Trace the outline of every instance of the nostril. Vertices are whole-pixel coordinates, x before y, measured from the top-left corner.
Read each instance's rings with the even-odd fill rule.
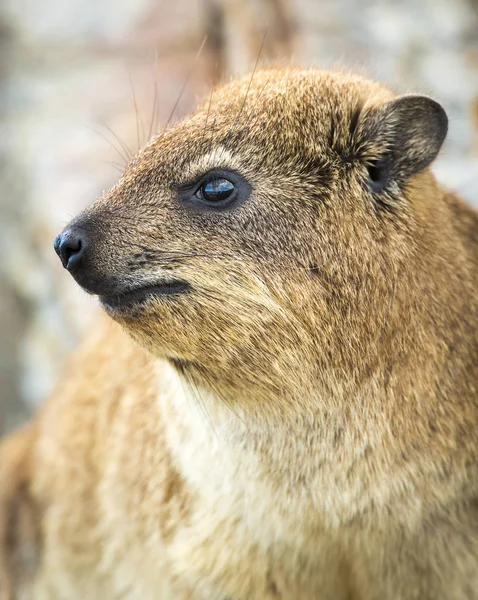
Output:
[[[68,269],[71,272],[78,268],[84,255],[86,246],[86,240],[83,233],[73,230],[67,230],[55,238],[54,244],[54,248],[60,259],[64,268]]]

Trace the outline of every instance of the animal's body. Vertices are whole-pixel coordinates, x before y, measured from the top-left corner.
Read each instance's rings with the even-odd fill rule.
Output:
[[[470,600],[478,598],[478,215],[437,183],[429,168],[446,135],[447,119],[439,104],[422,96],[399,97],[369,80],[337,73],[285,70],[265,72],[221,87],[194,116],[154,138],[135,159],[117,185],[72,222],[55,243],[63,263],[85,289],[99,295],[106,312],[73,360],[60,386],[29,426],[3,443],[0,465],[0,580],[6,589],[31,589],[38,600],[116,599],[213,600]],[[25,576],[20,571],[32,552],[37,560]]]

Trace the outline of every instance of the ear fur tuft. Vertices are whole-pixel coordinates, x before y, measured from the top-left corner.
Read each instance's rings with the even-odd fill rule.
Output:
[[[371,171],[371,186],[374,191],[379,191],[392,181],[402,182],[412,175],[426,168],[436,157],[446,137],[448,125],[448,118],[442,106],[431,98],[419,95],[406,95],[378,106],[364,109],[358,133],[361,151],[359,154]]]

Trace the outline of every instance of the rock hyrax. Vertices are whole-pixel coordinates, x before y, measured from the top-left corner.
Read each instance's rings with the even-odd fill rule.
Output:
[[[249,600],[456,600],[478,599],[478,215],[438,183],[429,169],[445,138],[448,120],[440,104],[422,95],[398,96],[372,81],[342,73],[290,69],[265,71],[224,85],[191,117],[155,137],[134,159],[118,183],[68,225],[54,243],[63,264],[85,290],[98,296],[107,316],[98,321],[55,393],[30,426],[6,440],[2,448],[0,502],[0,574],[6,591],[33,586],[34,599]]]

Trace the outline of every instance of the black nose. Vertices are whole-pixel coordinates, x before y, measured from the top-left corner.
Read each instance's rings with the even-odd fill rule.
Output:
[[[64,268],[68,269],[72,273],[78,269],[86,253],[88,243],[85,232],[73,228],[65,230],[54,239],[54,249],[60,258]]]

